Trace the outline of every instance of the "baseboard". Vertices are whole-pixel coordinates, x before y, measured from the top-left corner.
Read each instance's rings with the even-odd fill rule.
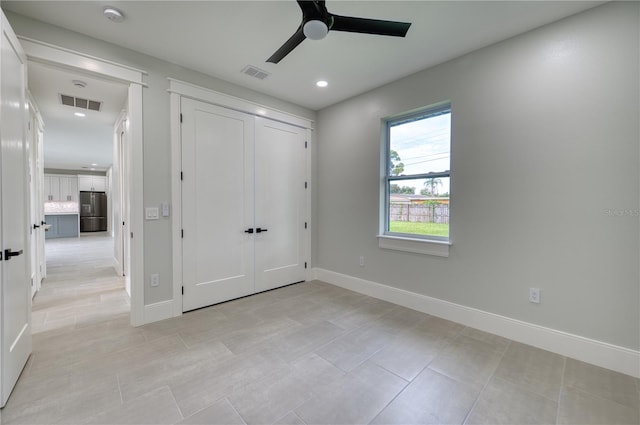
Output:
[[[162,320],[167,319],[173,317],[173,300],[164,301],[144,306],[144,324]]]
[[[635,377],[640,379],[640,352],[626,348],[545,327],[450,302],[397,288],[315,267],[312,272],[314,278],[334,285],[436,316],[549,351]]]
[[[118,276],[122,276],[123,274],[121,265],[119,261],[116,257],[113,257],[112,260],[112,265],[115,271]]]

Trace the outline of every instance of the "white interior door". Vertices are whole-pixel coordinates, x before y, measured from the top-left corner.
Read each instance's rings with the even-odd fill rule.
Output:
[[[0,12],[1,16],[0,29],[1,33],[0,68],[0,145],[1,179],[0,238],[3,257],[0,266],[2,304],[1,309],[1,358],[0,403],[4,406],[31,352],[31,332],[30,321],[31,301],[29,275],[29,206],[28,194],[26,137],[28,114],[26,106],[26,58],[4,14]]]
[[[305,280],[305,244],[307,231],[305,227],[306,207],[305,179],[306,173],[306,155],[305,150],[306,130],[301,128],[267,119],[256,117],[255,160],[255,227],[268,230],[256,234],[255,249],[255,280],[256,292],[262,291]]]
[[[182,124],[182,206],[183,312],[254,293],[254,254],[253,233],[245,233],[253,228],[253,185],[254,125],[252,116],[190,99],[181,100]]]
[[[36,151],[36,164],[37,194],[37,207],[38,219],[41,226],[37,236],[38,264],[38,278],[36,284],[38,291],[41,287],[41,282],[46,276],[45,238],[45,231],[44,227],[45,223],[43,194],[44,192],[44,155],[43,151],[44,135],[44,130],[39,119],[36,129],[36,144],[34,148]]]

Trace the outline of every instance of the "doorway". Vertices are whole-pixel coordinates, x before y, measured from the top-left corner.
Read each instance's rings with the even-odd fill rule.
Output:
[[[142,261],[143,255],[142,178],[142,85],[143,71],[102,60],[98,58],[60,48],[31,39],[19,39],[31,63],[31,62],[79,73],[84,77],[97,79],[118,84],[126,90],[126,114],[119,115],[120,133],[112,121],[108,123],[110,130],[110,151],[113,155],[113,163],[117,166],[106,173],[109,177],[107,190],[110,194],[109,206],[119,213],[117,223],[115,213],[111,215],[110,225],[107,234],[115,240],[119,235],[120,241],[117,246],[127,246],[128,257],[125,262],[116,251],[115,243],[111,252],[112,266],[121,274],[128,270],[127,276],[130,290],[131,308],[129,321],[134,327],[144,323],[143,281],[142,276],[143,266]],[[118,158],[125,158],[123,166],[118,167]],[[45,128],[44,138],[47,139],[47,129]],[[115,225],[124,222],[127,226]],[[124,264],[124,268],[117,264]]]
[[[30,91],[44,123],[43,157],[39,158],[43,164],[44,196],[34,202],[34,210],[44,210],[46,272],[41,289],[35,295],[33,307],[34,333],[42,329],[50,329],[58,323],[64,326],[70,317],[77,322],[82,322],[82,308],[77,312],[75,299],[97,271],[100,278],[122,276],[122,253],[115,245],[115,230],[120,241],[122,226],[114,227],[114,218],[124,221],[119,189],[129,183],[122,182],[119,163],[121,144],[125,129],[128,88],[126,84],[84,72],[31,61],[28,65],[28,76]],[[38,310],[43,298],[49,299],[53,296],[59,308],[44,314]],[[95,270],[83,270],[86,264],[93,265]],[[68,278],[66,284],[59,281]],[[34,228],[41,223],[33,223]]]

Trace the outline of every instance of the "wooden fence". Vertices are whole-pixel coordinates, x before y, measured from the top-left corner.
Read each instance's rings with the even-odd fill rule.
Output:
[[[445,224],[449,224],[449,204],[435,204],[431,205],[419,204],[412,204],[390,203],[390,221],[419,222],[425,222]]]

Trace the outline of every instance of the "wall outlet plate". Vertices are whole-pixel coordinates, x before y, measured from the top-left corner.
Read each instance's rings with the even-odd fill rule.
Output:
[[[531,287],[533,288],[529,288],[529,301],[533,303],[540,303],[540,290],[539,288],[535,288]]]

